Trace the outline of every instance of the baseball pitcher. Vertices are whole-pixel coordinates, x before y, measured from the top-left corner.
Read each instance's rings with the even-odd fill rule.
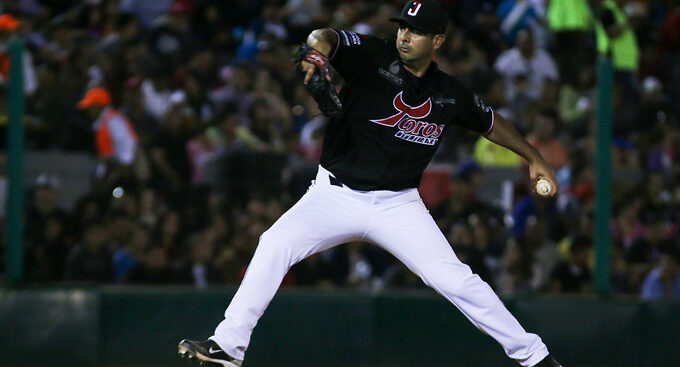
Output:
[[[308,92],[315,98],[322,112],[330,118],[317,175],[306,194],[269,229],[263,234],[240,287],[225,312],[225,318],[207,341],[182,340],[178,346],[180,355],[211,365],[229,367],[241,366],[253,329],[271,301],[290,267],[311,255],[349,241],[359,240],[373,243],[391,253],[427,284],[453,304],[478,328],[495,339],[503,348],[506,354],[523,366],[546,367],[560,366],[549,354],[547,347],[537,335],[526,332],[485,282],[460,261],[424,205],[417,190],[421,176],[447,131],[454,124],[484,135],[492,142],[508,148],[525,158],[530,163],[530,177],[535,182],[544,178],[551,186],[550,195],[557,193],[557,182],[553,170],[515,128],[455,79],[439,70],[432,57],[444,42],[447,23],[446,14],[437,0],[416,0],[407,2],[398,18],[389,19],[399,24],[396,40],[386,40],[342,30],[322,29],[313,31],[297,53],[297,64]],[[338,96],[330,82],[329,63],[339,72],[347,82]]]

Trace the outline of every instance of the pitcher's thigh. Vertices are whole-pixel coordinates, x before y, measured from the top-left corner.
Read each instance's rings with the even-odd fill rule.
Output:
[[[335,192],[320,188],[313,187],[292,207],[285,213],[266,231],[261,236],[256,253],[261,250],[274,250],[285,253],[290,260],[295,263],[315,253],[359,237],[364,231],[362,218],[355,205],[346,201]]]
[[[452,286],[474,275],[468,266],[460,261],[455,254],[449,243],[427,210],[421,202],[412,202],[387,212],[375,223],[370,232],[370,240],[389,252],[408,267],[412,272],[421,277],[426,284],[436,289],[438,281],[447,280],[448,285]]]

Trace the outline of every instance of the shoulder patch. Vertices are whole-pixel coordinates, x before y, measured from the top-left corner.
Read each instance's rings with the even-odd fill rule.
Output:
[[[368,36],[351,31],[349,31],[341,30],[340,33],[342,37],[342,42],[343,42],[345,46],[357,45],[361,45],[362,41],[362,39],[364,39],[368,38]]]

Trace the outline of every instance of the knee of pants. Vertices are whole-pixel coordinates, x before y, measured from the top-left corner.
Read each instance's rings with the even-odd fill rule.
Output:
[[[453,262],[442,260],[422,271],[421,277],[426,285],[436,290],[450,294],[459,294],[466,291],[467,285],[473,279],[478,276],[472,272],[469,266],[460,262]]]
[[[256,251],[258,253],[265,254],[270,257],[284,257],[289,259],[291,256],[291,250],[290,241],[286,238],[282,236],[274,230],[269,229],[260,236]]]

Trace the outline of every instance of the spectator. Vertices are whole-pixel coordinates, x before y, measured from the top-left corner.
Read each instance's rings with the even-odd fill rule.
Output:
[[[170,88],[170,79],[168,75],[169,71],[165,65],[161,64],[161,62],[153,57],[149,57],[148,63],[147,78],[142,82],[140,87],[146,112],[159,121],[164,119],[168,110],[174,102],[171,99],[173,92]],[[174,94],[175,101],[181,100],[183,97],[182,93]]]
[[[63,222],[66,217],[66,212],[58,203],[60,187],[60,180],[54,175],[46,173],[42,173],[36,179],[33,193],[33,197],[26,210],[26,234],[27,242],[32,245],[37,245],[45,240],[44,235],[46,233],[47,223],[50,218],[61,220],[61,228],[66,224]]]
[[[166,13],[155,19],[151,25],[147,41],[149,48],[154,55],[162,60],[164,64],[171,68],[175,68],[187,60],[188,55],[192,53],[194,45],[189,30],[189,16],[193,10],[191,2],[178,0],[175,0]]]
[[[0,14],[0,86],[7,85],[10,69],[10,65],[9,42],[14,35],[19,31],[20,23],[16,18],[8,14]],[[24,92],[28,97],[35,93],[38,87],[38,82],[32,56],[30,50],[24,48],[22,55],[22,60],[23,80]]]
[[[551,275],[552,283],[552,290],[557,292],[576,293],[586,292],[590,289],[591,279],[591,273],[589,267],[589,262],[591,257],[592,243],[591,238],[584,236],[573,237],[569,250],[569,257],[559,262],[555,267]]]
[[[544,217],[548,218],[553,217],[556,210],[556,206],[554,200],[537,200],[535,195],[531,194],[524,182],[520,183],[516,182],[513,195],[515,199],[511,212],[512,220],[510,221],[512,234],[517,238],[521,238],[525,236],[528,224],[532,219],[532,217]]]
[[[612,227],[612,237],[613,241],[617,242],[619,246],[623,247],[626,259],[630,262],[635,262],[630,252],[630,250],[635,242],[641,239],[644,235],[644,227],[640,219],[640,208],[643,203],[639,197],[632,200],[629,197],[615,213],[615,220]]]
[[[527,137],[527,141],[531,143],[542,155],[549,164],[557,170],[563,167],[569,163],[568,158],[568,148],[554,135],[557,129],[555,119],[556,118],[546,113],[536,115],[532,130]]]
[[[178,281],[177,275],[173,271],[169,264],[166,251],[161,247],[156,246],[148,249],[144,254],[139,264],[131,270],[127,279],[129,283],[140,284],[170,284]]]
[[[531,291],[532,263],[531,253],[520,244],[517,239],[509,238],[506,249],[501,260],[501,271],[496,281],[499,294],[503,295],[527,293]]]
[[[480,237],[476,236],[469,223],[457,223],[452,226],[448,236],[449,240],[452,245],[457,256],[472,269],[472,271],[492,286],[494,285],[491,272],[485,260],[487,243],[474,241]],[[474,217],[471,222],[479,221],[477,217]]]
[[[478,90],[486,89],[486,85],[488,77],[488,67],[486,57],[476,44],[466,37],[462,30],[456,30],[453,35],[447,50],[443,51],[442,55],[447,57],[440,61],[440,66],[443,71],[452,73],[465,85]]]
[[[208,97],[207,91],[205,89],[204,85],[208,84],[209,80],[202,80],[201,75],[198,73],[191,72],[184,75],[183,80],[184,85],[182,90],[186,92],[186,103],[191,113],[199,119],[201,124],[206,123],[214,119],[216,112],[216,108],[212,102]]]
[[[329,15],[324,8],[321,0],[286,0],[284,8],[284,14],[290,33],[290,39],[294,42],[300,42],[317,25],[323,24],[327,24]]]
[[[480,136],[477,141],[474,148],[474,159],[481,165],[485,167],[520,167],[522,158],[515,153],[505,148],[495,144],[482,136]]]
[[[676,252],[663,254],[658,262],[658,266],[651,270],[644,281],[640,294],[641,298],[646,300],[670,298],[675,299],[680,299],[680,257]]]
[[[122,100],[120,108],[121,112],[130,119],[134,126],[135,130],[138,134],[138,143],[147,148],[151,140],[158,127],[158,120],[150,113],[146,109],[144,104],[145,100],[141,88],[142,81],[139,77],[135,76],[130,78],[123,83]]]
[[[184,259],[184,251],[182,244],[184,239],[183,234],[181,231],[181,218],[179,212],[172,210],[168,210],[161,219],[157,227],[153,237],[153,242],[155,246],[160,247],[164,249],[163,257],[165,263],[165,259],[169,258],[171,263],[172,262],[176,264],[181,263]]]
[[[97,177],[109,181],[127,178],[131,179],[132,169],[137,153],[137,146],[138,138],[133,126],[125,115],[111,107],[111,96],[106,89],[98,87],[89,90],[78,104],[78,108],[86,111],[89,117],[94,120],[93,127],[95,135],[95,143],[99,162],[95,173]]]
[[[150,233],[148,229],[143,226],[134,226],[128,235],[128,240],[112,254],[113,269],[114,273],[114,281],[120,283],[127,282],[131,272],[133,272],[135,267],[139,266],[150,244]]]
[[[566,79],[559,92],[559,100],[558,111],[560,120],[563,121],[570,137],[577,139],[583,138],[588,134],[590,122],[593,116],[595,105],[594,96],[594,70],[591,66],[583,65],[577,72],[577,77],[574,79]]]
[[[97,50],[113,57],[122,54],[125,49],[132,46],[140,38],[141,29],[136,17],[127,13],[118,13],[110,20],[107,26],[110,30],[107,35],[100,40],[97,45]]]
[[[185,188],[189,180],[191,170],[189,161],[186,153],[186,149],[192,118],[185,109],[183,103],[179,102],[172,105],[170,109],[166,112],[165,117],[154,137],[150,145],[150,154],[153,171],[154,186],[168,192],[176,193]]]
[[[454,2],[455,6],[452,12],[455,24],[461,25],[479,47],[483,49],[489,60],[495,60],[502,49],[503,44],[499,29],[500,23],[496,11],[499,1],[497,0],[481,0],[477,1],[462,1]]]
[[[667,176],[671,176],[676,171],[673,167],[677,167],[677,162],[680,156],[680,150],[678,149],[680,140],[680,135],[675,127],[666,127],[661,129],[659,135],[657,135],[658,141],[653,142],[648,152],[647,161],[647,166],[650,171],[661,173]]]
[[[538,100],[541,96],[544,80],[551,80],[555,81],[559,80],[558,70],[552,57],[548,52],[541,48],[536,47],[532,32],[526,29],[518,32],[517,37],[517,45],[501,54],[496,60],[494,66],[495,70],[503,76],[506,82],[506,88],[508,99],[513,99],[517,91],[515,84],[516,77],[526,78],[527,82],[527,87],[526,94],[532,100]]]
[[[28,279],[35,281],[61,281],[64,277],[64,268],[68,254],[71,248],[65,232],[66,228],[62,217],[53,215],[45,219],[43,232],[44,234],[40,242],[34,243],[26,243],[26,274]]]
[[[283,143],[279,134],[273,123],[272,118],[269,113],[270,106],[264,99],[257,99],[251,107],[249,116],[251,122],[248,135],[244,133],[242,137],[246,141],[251,141],[250,146],[259,151],[280,151]]]
[[[486,218],[495,218],[499,221],[502,214],[499,209],[492,204],[488,203],[479,197],[477,190],[482,184],[483,180],[483,172],[476,162],[472,161],[467,161],[460,165],[451,180],[451,194],[447,201],[445,201],[432,210],[432,215],[438,223],[440,227],[447,231],[454,224],[461,221],[467,221],[473,215],[482,216]]]
[[[210,228],[189,237],[187,242],[190,253],[187,263],[178,270],[179,282],[187,282],[192,284],[199,288],[204,288],[210,285],[217,284],[222,276],[214,265],[214,253],[216,237],[216,232]]]
[[[299,143],[303,156],[312,161],[317,161],[320,159],[323,140],[324,129],[327,125],[327,119],[321,115],[309,120],[304,126],[300,132]]]
[[[216,149],[207,135],[205,130],[201,129],[195,134],[193,138],[188,141],[186,147],[187,153],[191,166],[192,173],[190,183],[193,185],[198,185],[207,183],[207,169],[216,156]]]
[[[154,228],[158,224],[160,216],[164,209],[164,204],[158,196],[160,194],[148,187],[140,189],[139,198],[139,211],[138,222],[150,228]]]
[[[90,224],[84,231],[82,241],[69,251],[65,269],[65,279],[72,281],[87,281],[101,283],[106,283],[112,281],[113,277],[113,267],[112,257],[106,244],[108,232],[106,225],[101,222],[96,222]]]
[[[588,35],[591,31],[592,23],[591,11],[587,0],[551,0],[549,3],[547,16],[549,27],[553,34],[555,39],[554,45],[555,55],[559,68],[559,73],[564,81],[577,80],[579,71],[586,65],[589,53],[583,45],[586,44]]]
[[[597,48],[600,54],[607,55],[611,55],[616,80],[623,87],[625,92],[624,97],[626,102],[630,102],[636,99],[638,93],[637,78],[636,80],[639,63],[639,49],[636,37],[634,31],[628,22],[628,18],[620,5],[624,2],[620,0],[598,0],[598,6],[595,11],[597,18],[595,25],[597,40]]]
[[[498,18],[501,20],[500,29],[504,37],[511,43],[515,43],[519,31],[525,29],[529,29],[538,36],[539,44],[544,47],[546,45],[545,34],[543,27],[545,20],[545,9],[540,2],[527,0],[502,0],[498,6],[497,11]]]
[[[237,4],[230,4],[226,6],[216,2],[197,2],[195,11],[193,15],[192,30],[194,40],[200,43],[199,47],[206,48],[217,51],[236,47],[230,43],[236,43],[231,37],[232,27],[228,19],[234,9],[229,7]]]

